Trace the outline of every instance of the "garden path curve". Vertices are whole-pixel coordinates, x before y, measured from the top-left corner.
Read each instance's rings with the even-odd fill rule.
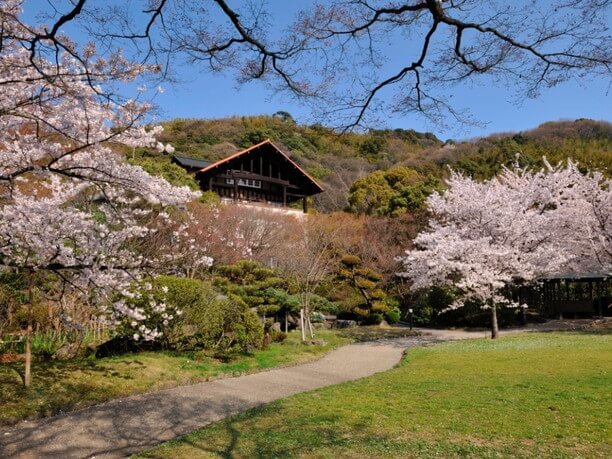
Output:
[[[435,337],[421,336],[347,345],[335,350],[318,360],[310,363],[181,387],[115,400],[55,417],[22,423],[0,431],[0,457],[43,458],[123,457],[193,431],[210,423],[266,403],[298,393],[365,377],[391,368],[399,362],[405,349],[434,341]]]
[[[0,429],[0,458],[109,458],[124,457],[193,431],[210,423],[290,395],[361,378],[390,369],[398,363],[406,349],[438,341],[489,337],[488,332],[480,331],[416,329],[426,335],[347,345],[333,351],[314,362],[236,377],[191,385],[114,400],[60,416],[22,423],[10,428]],[[546,324],[501,331],[501,335],[531,331],[574,330],[589,326],[590,321],[551,321]]]

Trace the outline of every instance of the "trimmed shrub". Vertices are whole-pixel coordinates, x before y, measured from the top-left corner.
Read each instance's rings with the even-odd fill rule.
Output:
[[[203,349],[223,354],[234,352],[242,352],[261,347],[263,336],[263,327],[257,315],[237,295],[222,295],[210,283],[195,279],[190,279],[171,276],[161,276],[155,279],[151,291],[140,298],[143,310],[147,308],[151,297],[158,303],[164,302],[169,311],[181,311],[171,317],[153,314],[146,326],[151,329],[155,327],[163,332],[159,342],[163,348],[175,350],[188,350]],[[126,328],[123,335],[131,337],[132,330]]]
[[[270,334],[272,342],[282,342],[286,339],[288,335],[284,332],[275,330],[271,330]]]
[[[393,324],[398,323],[401,317],[401,313],[399,309],[395,308],[388,311],[385,315],[385,319],[389,324]]]
[[[261,347],[263,336],[263,327],[259,318],[255,312],[249,309],[241,299],[234,295],[227,296],[217,295],[205,303],[197,303],[186,309],[181,326],[181,330],[176,343],[177,347],[185,349],[203,348],[223,353],[238,351],[242,352]],[[202,282],[208,288],[209,284]]]
[[[364,322],[365,325],[380,325],[384,319],[383,315],[378,313],[372,313],[367,316]]]

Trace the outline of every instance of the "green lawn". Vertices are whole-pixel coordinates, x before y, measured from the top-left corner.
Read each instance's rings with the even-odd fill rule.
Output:
[[[302,345],[298,333],[291,333],[286,341],[280,344],[274,343],[267,349],[239,356],[226,364],[200,353],[147,352],[100,359],[61,362],[57,361],[33,363],[33,382],[29,389],[23,388],[18,371],[22,371],[23,364],[0,365],[0,425],[33,416],[46,416],[54,414],[61,410],[80,407],[123,396],[202,381],[223,376],[229,376],[312,360],[338,346],[351,342],[354,338],[329,331],[319,331],[316,336],[325,342],[321,345]]]
[[[612,334],[563,332],[516,335],[498,339],[451,342],[410,350],[402,364],[393,370],[358,381],[298,395],[214,424],[197,432],[144,453],[144,457],[166,458],[231,457],[307,457],[338,458],[463,456],[484,457],[612,457]]]

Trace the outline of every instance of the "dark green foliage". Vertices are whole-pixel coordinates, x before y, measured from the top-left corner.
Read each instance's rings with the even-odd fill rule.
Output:
[[[410,301],[405,309],[405,313],[408,308],[413,308],[413,322],[418,325],[440,325],[444,320],[442,316],[449,313],[442,314],[442,311],[447,310],[454,300],[454,297],[449,289],[435,287],[427,291],[420,292],[412,301]],[[447,314],[445,318],[449,317]]]
[[[380,135],[376,135],[367,138],[363,141],[359,147],[359,151],[362,156],[371,161],[378,159],[383,155],[387,142],[386,138]]]
[[[383,279],[382,275],[371,269],[362,267],[362,261],[359,257],[352,255],[346,255],[340,259],[340,267],[337,274],[338,281],[344,284],[358,293],[360,297],[360,301],[352,307],[350,311],[360,317],[366,324],[375,323],[380,315],[379,323],[384,319],[383,315],[389,311],[389,308],[385,302],[386,298],[386,293],[381,289],[379,285]]]
[[[262,292],[266,303],[276,309],[270,312],[277,312],[282,310],[289,311],[295,311],[299,310],[300,301],[298,294],[289,294],[286,290],[277,288],[267,288]]]
[[[383,314],[379,313],[374,313],[367,315],[364,321],[365,326],[366,325],[380,325],[384,319],[384,318]]]
[[[390,324],[394,324],[400,321],[401,317],[401,313],[399,309],[395,308],[390,310],[385,314],[385,320]]]
[[[217,267],[217,274],[214,280],[215,285],[227,294],[234,295],[239,298],[250,308],[256,309],[257,313],[263,316],[280,316],[299,309],[299,296],[288,293],[286,282],[272,269],[266,268],[254,261],[242,260],[234,264]]]
[[[275,270],[267,268],[254,261],[243,260],[231,265],[225,265],[218,268],[213,283],[221,290],[227,294],[234,295],[239,298],[249,307],[255,309],[260,316],[272,317],[281,322],[287,313],[298,313],[304,299],[290,287],[286,279],[281,278]],[[316,294],[310,294],[308,301],[312,310],[320,311],[328,313],[336,313],[338,309],[338,304]]]
[[[199,199],[199,202],[210,205],[211,206],[218,206],[221,202],[220,196],[216,193],[213,191],[203,191]]]
[[[279,119],[284,122],[288,123],[295,124],[295,120],[294,119],[290,113],[286,111],[276,111],[278,112],[274,113],[273,117]]]
[[[236,351],[244,352],[262,346],[263,334],[263,326],[257,314],[246,306],[239,297],[231,296],[218,296],[204,307],[204,305],[189,309],[185,315],[183,333],[187,331],[187,327],[193,327],[194,333],[191,337],[182,336],[181,340],[187,340],[191,345],[190,347],[210,349],[218,353],[224,353]]]
[[[401,166],[396,166],[386,171],[377,171],[354,182],[350,190],[349,199],[350,209],[354,212],[372,215],[382,215],[397,216],[407,212],[412,212],[423,209],[426,198],[434,191],[441,188],[441,182],[431,175],[424,176],[413,169]]]
[[[413,308],[413,321],[415,325],[437,326],[444,327],[453,326],[476,327],[490,327],[490,310],[482,308],[482,304],[475,302],[467,302],[462,308],[454,309],[449,308],[455,299],[451,289],[437,287],[418,293],[404,310],[404,315],[408,307]],[[517,325],[520,321],[519,310],[504,308],[498,308],[498,319],[500,326]]]
[[[199,187],[193,176],[181,167],[171,162],[171,155],[143,149],[139,149],[133,155],[128,153],[128,162],[141,167],[149,174],[162,177],[172,184],[178,186],[187,186],[193,190],[199,190]]]
[[[281,331],[274,330],[270,330],[270,334],[271,342],[281,342],[285,341],[288,335],[285,333]]]
[[[338,309],[338,304],[322,296],[314,294],[311,294],[309,301],[310,306],[311,310],[324,313],[333,314],[337,313]]]
[[[274,270],[264,267],[255,261],[247,260],[242,260],[230,265],[224,265],[217,268],[217,275],[214,280],[215,285],[227,294],[237,295],[249,307],[256,308],[260,314],[274,314],[284,307],[288,309],[295,299],[283,295],[282,289],[286,283]]]
[[[148,310],[150,298],[147,294],[133,301],[152,316],[146,323],[149,328],[155,327],[164,333],[159,341],[163,348],[176,350],[203,349],[218,353],[224,353],[238,351],[242,352],[262,346],[263,326],[256,313],[249,308],[239,296],[221,294],[212,284],[200,280],[168,276],[161,276],[156,278],[149,293],[157,302],[163,302],[173,310],[181,311],[181,315],[173,318],[166,326],[163,322],[165,318]],[[125,333],[130,337],[131,329],[124,328]]]
[[[268,129],[258,128],[254,128],[245,132],[240,139],[239,146],[246,148],[259,143],[267,139],[274,140],[276,137],[274,131]]]

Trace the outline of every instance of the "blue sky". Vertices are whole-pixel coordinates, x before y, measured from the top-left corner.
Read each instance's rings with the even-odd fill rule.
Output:
[[[537,100],[527,99],[516,105],[514,89],[495,84],[487,79],[477,86],[458,85],[454,89],[453,98],[458,107],[467,107],[476,119],[486,124],[482,126],[452,126],[445,128],[431,124],[415,114],[404,116],[390,116],[385,119],[386,127],[412,129],[432,132],[442,139],[455,138],[470,138],[503,131],[518,131],[532,128],[545,121],[565,119],[586,118],[610,120],[612,116],[609,81],[601,80],[582,82],[572,81],[544,91]],[[156,98],[160,119],[183,118],[216,118],[238,115],[271,114],[281,110],[290,112],[298,122],[313,122],[308,109],[270,92],[261,84],[257,82],[239,86],[230,74],[211,74],[203,71],[203,66],[183,65],[175,70],[183,82],[176,84],[164,84],[165,92]],[[297,9],[307,3],[278,0],[268,0],[269,10],[274,12],[273,20],[281,30],[291,22]],[[26,18],[33,18],[38,9],[48,4],[45,0],[30,0],[26,5]],[[229,3],[237,6],[241,1],[235,0]]]

